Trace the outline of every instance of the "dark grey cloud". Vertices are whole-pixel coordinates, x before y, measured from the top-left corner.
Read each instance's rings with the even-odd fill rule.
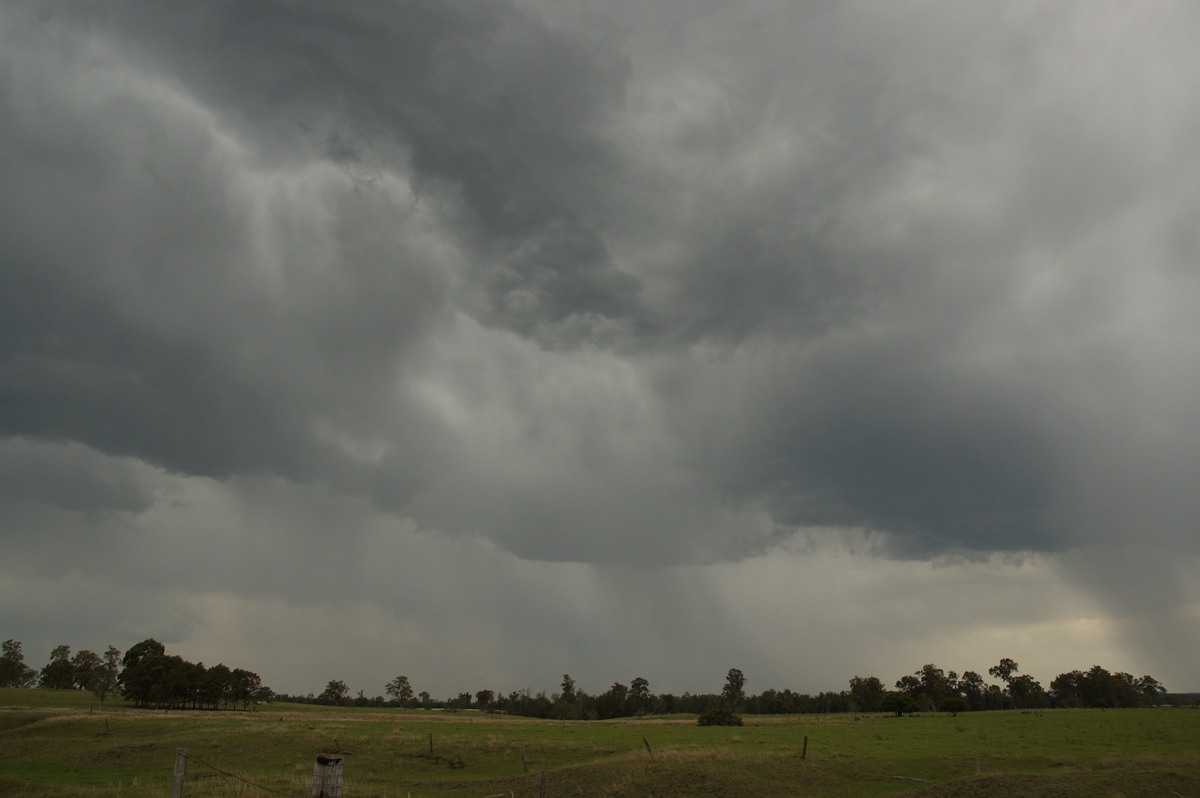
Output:
[[[350,583],[354,601],[410,601],[380,579],[360,579],[379,538],[512,553],[511,574],[525,561],[593,564],[602,569],[747,563],[803,539],[843,539],[893,562],[1051,553],[1083,585],[1134,536],[1157,556],[1194,557],[1200,456],[1189,435],[1200,419],[1194,180],[1199,103],[1191,44],[1200,19],[1184,4],[1129,7],[778,3],[666,5],[500,2],[465,10],[446,3],[207,2],[180,9],[134,0],[102,4],[54,2],[0,9],[0,460],[6,527],[43,531],[48,548],[21,554],[34,573],[68,573],[56,556],[79,541],[108,569],[135,550],[155,590],[174,582],[261,602],[302,600],[315,575],[303,553],[328,542],[322,602]],[[1176,609],[1194,599],[1185,584],[1175,579],[1154,594]],[[270,555],[287,567],[255,583]],[[252,553],[222,567],[248,538]]]

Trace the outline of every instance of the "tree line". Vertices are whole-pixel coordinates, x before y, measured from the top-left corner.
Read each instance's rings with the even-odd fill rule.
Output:
[[[564,674],[558,691],[548,694],[527,689],[505,693],[485,689],[438,700],[425,691],[416,692],[406,675],[397,676],[384,686],[385,696],[367,697],[361,689],[353,699],[345,681],[331,680],[319,695],[275,695],[256,673],[219,664],[210,668],[166,654],[164,645],[153,639],[143,640],[123,654],[111,645],[102,656],[84,649],[72,655],[69,646],[55,646],[47,664],[39,672],[25,665],[19,641],[5,640],[0,658],[0,687],[92,690],[101,702],[114,690],[140,707],[169,708],[245,709],[264,700],[340,705],[484,711],[563,720],[599,719],[680,713],[701,714],[718,709],[751,714],[794,714],[854,712],[959,712],[985,710],[1094,707],[1113,708],[1146,706],[1162,703],[1166,690],[1155,678],[1108,671],[1100,666],[1059,674],[1046,688],[1007,657],[986,671],[996,681],[989,684],[977,671],[959,673],[930,664],[898,679],[891,690],[876,676],[850,678],[847,690],[809,694],[771,688],[753,696],[745,693],[746,676],[737,668],[730,668],[720,693],[651,694],[648,680],[638,675],[627,684],[615,682],[603,693],[591,694],[579,688],[570,674]]]
[[[1113,708],[1151,706],[1164,702],[1165,688],[1151,676],[1136,677],[1124,672],[1112,673],[1101,667],[1061,674],[1050,683],[1049,691],[1029,674],[1020,674],[1017,662],[1006,657],[987,671],[998,683],[987,683],[981,674],[969,670],[962,674],[930,664],[897,680],[891,690],[877,677],[852,677],[846,690],[809,694],[771,688],[753,696],[745,693],[746,676],[737,668],[729,669],[721,693],[651,694],[648,681],[639,675],[627,685],[616,681],[604,693],[590,694],[578,688],[572,676],[564,673],[559,691],[549,694],[524,690],[504,694],[489,690],[466,692],[444,699],[435,699],[427,692],[415,693],[407,675],[397,676],[385,686],[386,696],[367,697],[362,690],[352,699],[346,682],[331,680],[321,694],[301,696],[278,695],[277,700],[332,705],[422,708],[454,711],[468,709],[552,719],[582,720],[682,713],[701,715],[718,709],[759,715],[856,712],[905,714],[918,711],[960,712],[985,710],[1096,707]]]
[[[110,645],[103,656],[83,649],[72,656],[70,646],[60,645],[52,650],[50,660],[39,672],[25,664],[20,642],[11,639],[4,641],[0,662],[0,687],[38,687],[57,690],[91,690],[102,704],[108,693],[116,691],[139,707],[163,709],[246,709],[273,696],[256,673],[240,668],[231,669],[222,663],[208,669],[201,663],[191,663],[176,655],[167,655],[164,645],[153,639],[143,640],[124,653]]]

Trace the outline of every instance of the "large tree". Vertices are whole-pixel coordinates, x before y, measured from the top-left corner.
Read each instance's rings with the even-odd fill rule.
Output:
[[[232,671],[232,699],[235,704],[240,704],[243,710],[248,709],[251,704],[256,704],[270,695],[270,690],[262,685],[261,678],[258,674],[244,669],[237,668]]]
[[[746,679],[742,671],[736,668],[729,668],[726,677],[726,682],[721,695],[728,708],[734,712],[739,711],[745,699],[744,690]]]
[[[121,651],[110,644],[106,649],[100,667],[90,674],[88,687],[102,705],[108,693],[118,688],[121,659]]]
[[[340,706],[349,694],[349,687],[344,681],[338,680],[331,680],[319,697],[320,700]]]
[[[385,688],[386,693],[390,696],[401,706],[407,706],[411,703],[413,696],[413,689],[406,675],[399,675],[389,682]]]
[[[639,676],[634,678],[630,683],[629,692],[629,698],[632,714],[641,715],[645,713],[649,702],[649,684],[647,679]]]
[[[50,660],[40,673],[39,686],[45,689],[62,690],[75,689],[75,675],[71,660],[71,651],[68,645],[59,645],[52,650]]]
[[[27,666],[23,659],[21,643],[13,639],[7,639],[2,644],[2,654],[0,654],[0,687],[29,687],[36,681],[38,674],[34,669]]]
[[[90,690],[93,682],[103,667],[103,661],[99,655],[89,650],[79,650],[71,660],[71,665],[74,683],[74,687],[81,690]]]
[[[153,638],[149,638],[136,644],[126,651],[122,659],[123,667],[119,676],[119,680],[124,696],[139,706],[150,706],[154,701],[163,699],[165,691],[164,683],[171,664],[166,661],[164,645]]]
[[[885,691],[880,679],[873,676],[864,678],[856,675],[849,680],[851,698],[855,709],[862,712],[874,712],[878,710]]]

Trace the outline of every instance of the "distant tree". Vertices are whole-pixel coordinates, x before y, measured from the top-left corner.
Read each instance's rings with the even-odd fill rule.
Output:
[[[1014,707],[1022,707],[1021,701],[1027,697],[1023,694],[1031,688],[1027,682],[1018,686],[1015,693],[1013,689],[1013,684],[1019,669],[1018,663],[1010,658],[1002,658],[997,665],[988,669],[989,674],[1005,684],[1005,692]]]
[[[418,696],[423,707],[427,709],[432,707],[432,698],[430,693],[426,691],[421,691]]]
[[[960,712],[964,712],[969,710],[970,706],[967,700],[960,696],[953,696],[944,700],[940,706],[940,711],[949,712],[952,716],[956,716]]]
[[[926,664],[919,672],[921,679],[923,693],[932,704],[936,712],[943,701],[949,698],[957,696],[958,675],[954,670],[946,671],[931,664]]]
[[[23,659],[21,642],[9,638],[2,643],[2,654],[0,654],[0,687],[29,687],[37,681],[38,673],[34,669],[27,666]]]
[[[1166,692],[1166,688],[1157,680],[1148,675],[1144,675],[1137,681],[1137,688],[1145,698],[1147,703],[1154,705],[1160,704],[1163,696]]]
[[[895,691],[889,691],[882,698],[880,704],[880,710],[887,712],[894,712],[897,717],[906,714],[910,714],[919,710],[919,706],[914,698],[905,692]]]
[[[553,717],[560,719],[579,719],[581,715],[581,701],[582,695],[576,690],[575,681],[569,674],[563,674],[561,685],[561,692],[553,706]]]
[[[849,680],[851,699],[855,709],[862,712],[873,712],[877,711],[885,691],[881,682],[878,678],[873,676],[864,678],[856,675]]]
[[[409,705],[413,697],[413,690],[407,676],[403,675],[399,675],[387,684],[385,690],[387,694],[401,706],[405,706]]]
[[[645,713],[650,700],[648,680],[642,677],[636,677],[630,682],[629,693],[629,698],[632,714],[641,715]]]
[[[164,698],[165,682],[171,663],[167,661],[164,645],[151,637],[136,644],[126,651],[122,659],[122,669],[119,676],[119,683],[125,697],[135,702],[137,706],[148,707],[153,702]]]
[[[344,681],[338,680],[331,680],[318,698],[321,701],[332,704],[339,707],[349,697],[349,687]]]
[[[627,715],[626,706],[629,689],[623,684],[616,682],[604,693],[595,698],[595,713],[603,719],[621,717]]]
[[[226,707],[234,698],[235,683],[232,670],[220,662],[218,665],[206,670],[201,688],[202,704],[212,709]]]
[[[49,663],[42,669],[39,680],[39,686],[44,689],[63,690],[75,689],[75,675],[70,658],[70,647],[66,645],[58,645],[52,651]]]
[[[243,710],[264,700],[269,696],[270,690],[262,685],[261,678],[258,674],[247,670],[238,668],[231,671],[231,699],[236,706],[240,705]]]
[[[957,694],[958,675],[952,671],[948,673],[931,663],[925,665],[915,673],[901,678],[895,685],[898,691],[905,693],[927,709],[936,711],[941,701]]]
[[[895,684],[896,690],[909,696],[915,700],[920,693],[921,689],[921,682],[918,676],[912,675],[906,675],[897,680]]]
[[[1027,674],[1022,674],[1012,677],[1008,683],[1009,693],[1015,707],[1022,709],[1045,706],[1048,702],[1045,691],[1040,683]]]
[[[476,703],[480,709],[486,709],[496,697],[494,691],[485,689],[475,693]]]
[[[1148,676],[1137,678],[1124,672],[1112,673],[1097,665],[1085,672],[1075,671],[1058,675],[1051,683],[1055,704],[1059,706],[1074,707],[1080,706],[1101,708],[1112,707],[1133,707],[1151,705],[1159,702],[1163,689],[1155,678]]]
[[[986,685],[980,675],[973,671],[966,671],[958,681],[957,688],[958,693],[965,698],[970,708],[974,710],[980,710],[986,708]]]
[[[91,673],[88,687],[102,705],[108,693],[117,689],[120,670],[121,651],[110,644],[106,650],[99,668]]]
[[[98,673],[103,666],[103,661],[99,655],[89,650],[79,650],[71,660],[71,666],[74,682],[73,686],[77,689],[84,690],[91,690],[92,680],[97,677]]]
[[[1010,680],[1013,674],[1019,670],[1019,665],[1013,660],[1009,658],[1002,658],[999,663],[988,670],[989,674],[995,678],[1007,684]]]
[[[745,698],[744,690],[746,679],[742,671],[736,668],[730,668],[727,673],[726,682],[722,691],[722,698],[730,711],[735,712],[739,710],[744,702]]]

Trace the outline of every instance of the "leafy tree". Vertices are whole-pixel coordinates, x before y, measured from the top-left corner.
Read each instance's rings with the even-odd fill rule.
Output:
[[[119,683],[118,679],[120,670],[121,652],[113,646],[109,645],[106,650],[99,667],[90,673],[88,687],[102,705],[107,694],[117,689]]]
[[[880,702],[884,694],[884,689],[880,680],[873,676],[864,678],[856,675],[849,680],[851,699],[856,710],[864,712],[874,712],[878,710]]]
[[[1138,689],[1147,700],[1147,703],[1154,705],[1161,703],[1162,697],[1166,692],[1166,688],[1154,678],[1148,675],[1143,675],[1137,682]]]
[[[649,681],[642,677],[636,677],[630,682],[629,693],[629,699],[633,714],[640,715],[644,714],[649,703]]]
[[[1010,658],[1002,658],[999,663],[988,670],[989,674],[995,678],[1007,684],[1010,680],[1013,674],[1019,670],[1019,664]]]
[[[914,698],[910,695],[904,692],[896,691],[889,691],[882,698],[880,704],[880,709],[887,712],[894,712],[897,718],[904,714],[910,714],[919,710],[919,706]]]
[[[162,692],[161,686],[165,678],[168,663],[165,662],[165,646],[152,638],[148,638],[136,644],[126,651],[122,659],[123,667],[119,676],[119,683],[126,698],[132,700],[139,706],[150,706],[155,697]]]
[[[1016,708],[1032,708],[1046,705],[1048,702],[1046,694],[1041,684],[1026,673],[1011,678],[1008,684],[1010,695]]]
[[[386,693],[394,699],[401,706],[407,706],[411,701],[413,697],[413,690],[407,676],[403,675],[399,675],[387,684],[385,688]]]
[[[617,682],[612,685],[609,690],[595,699],[595,712],[602,718],[611,718],[626,716],[626,703],[628,695],[628,689],[624,684]]]
[[[476,692],[475,695],[477,706],[481,709],[486,709],[496,697],[494,691],[485,689]]]
[[[1077,671],[1058,675],[1050,684],[1055,698],[1055,703],[1060,706],[1115,707],[1134,707],[1157,703],[1163,687],[1152,677],[1146,675],[1138,679],[1127,673],[1111,673],[1097,665],[1085,672]]]
[[[421,691],[418,696],[423,707],[427,709],[432,707],[432,699],[431,694],[426,691]]]
[[[251,704],[255,704],[267,698],[270,693],[269,689],[262,685],[261,678],[258,674],[247,670],[238,668],[232,671],[231,678],[232,687],[230,698],[236,705],[240,704],[243,710],[247,710]]]
[[[0,687],[27,687],[33,685],[38,676],[37,671],[27,666],[24,662],[20,642],[9,638],[2,643],[2,654],[0,654]]]
[[[964,698],[960,696],[953,696],[944,700],[940,706],[941,711],[948,712],[954,717],[960,712],[968,711],[970,708],[968,701]]]
[[[958,676],[954,671],[946,672],[932,663],[925,665],[914,674],[903,677],[895,683],[896,688],[927,708],[936,711],[941,701],[958,694]]]
[[[61,690],[65,689],[69,690],[75,688],[75,673],[70,658],[70,647],[66,645],[59,645],[52,650],[50,661],[41,671],[39,682],[39,686],[45,689]]]
[[[979,710],[987,707],[986,695],[987,687],[980,675],[973,671],[966,671],[958,681],[957,688],[958,693],[966,699],[970,709]]]
[[[89,650],[79,650],[71,660],[71,667],[74,681],[73,686],[77,689],[90,691],[93,680],[103,666],[103,661],[99,655]]]
[[[895,684],[897,691],[901,692],[915,699],[920,693],[921,689],[921,683],[919,678],[914,675],[906,675],[897,680]]]
[[[729,710],[735,712],[741,707],[745,699],[744,687],[746,679],[742,671],[736,668],[731,668],[727,673],[726,682],[721,695]]]
[[[577,692],[574,679],[568,674],[563,674],[561,686],[562,691],[554,703],[553,716],[560,719],[579,719],[581,715],[581,704],[582,694]]]
[[[126,651],[122,659],[122,664],[126,669],[137,665],[149,656],[165,654],[165,646],[151,637],[136,644]]]
[[[234,680],[232,670],[220,662],[218,665],[208,669],[200,689],[204,704],[214,709],[228,705],[233,700],[234,686]]]
[[[337,706],[341,705],[343,701],[347,699],[349,694],[349,687],[344,681],[338,680],[331,680],[318,698],[322,701]]]

